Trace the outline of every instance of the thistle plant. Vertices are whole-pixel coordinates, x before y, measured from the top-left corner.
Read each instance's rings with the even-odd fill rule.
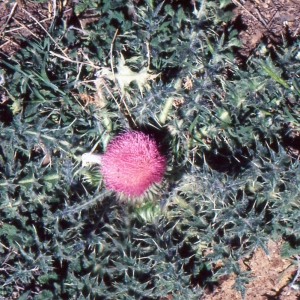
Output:
[[[86,9],[99,18],[80,29],[60,20],[58,13],[46,38],[23,40],[24,46],[10,58],[1,57],[1,91],[6,101],[0,105],[7,120],[0,127],[0,217],[1,297],[9,298],[16,290],[23,299],[130,299],[157,300],[171,294],[174,299],[198,299],[203,295],[205,286],[216,281],[219,275],[235,272],[238,276],[236,288],[243,293],[248,276],[240,271],[237,261],[259,246],[265,248],[265,242],[270,238],[280,237],[286,239],[282,252],[286,257],[300,250],[299,207],[300,161],[287,153],[286,143],[293,138],[296,144],[299,131],[299,40],[290,47],[278,48],[268,59],[258,56],[250,59],[242,68],[235,63],[233,50],[240,45],[236,31],[227,22],[233,14],[227,6],[231,1],[143,1],[92,1],[82,0],[75,3],[74,18],[80,18]],[[119,194],[128,198],[143,197],[158,185],[155,203],[147,200],[141,205],[129,207],[126,202],[115,201]],[[90,180],[84,180],[80,171],[82,163],[92,162],[98,165],[87,172]],[[137,128],[155,128],[163,140],[157,141]],[[160,151],[160,142],[168,148],[167,158]],[[214,270],[217,260],[223,260],[223,266]],[[167,189],[162,189],[158,183],[167,180]],[[91,148],[99,150],[100,156],[89,153]],[[165,176],[166,166],[171,176]],[[95,188],[100,182],[105,188]]]

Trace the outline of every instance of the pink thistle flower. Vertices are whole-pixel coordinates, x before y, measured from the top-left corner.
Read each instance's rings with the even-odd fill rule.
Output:
[[[121,135],[115,137],[109,144],[106,151],[101,157],[101,171],[106,187],[116,192],[120,192],[130,197],[137,197],[142,195],[152,184],[161,182],[166,168],[166,159],[159,152],[156,142],[147,135],[137,131],[128,131]]]

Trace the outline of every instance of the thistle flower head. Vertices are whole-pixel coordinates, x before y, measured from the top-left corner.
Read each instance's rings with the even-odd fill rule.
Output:
[[[157,183],[162,180],[166,167],[166,160],[164,156],[160,154],[156,142],[147,135],[143,133],[135,131],[129,131],[116,137],[109,144],[105,153],[101,157],[101,171],[106,187],[116,192],[120,192],[130,197],[137,197],[142,195],[153,183]]]

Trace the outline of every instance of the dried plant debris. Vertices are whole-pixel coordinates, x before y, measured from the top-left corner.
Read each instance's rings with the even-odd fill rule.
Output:
[[[113,81],[117,80],[120,90],[121,94],[124,95],[126,87],[128,87],[134,81],[137,85],[142,96],[144,88],[149,80],[153,80],[160,74],[150,74],[147,67],[143,67],[137,72],[132,71],[126,64],[123,55],[121,54],[118,61],[117,72],[113,73],[109,68],[102,68],[97,74],[97,79],[95,83],[96,87],[100,87],[103,82],[103,77]]]
[[[1,35],[0,42],[0,52],[5,55],[11,56],[22,47],[22,39],[27,38],[34,38],[38,39],[46,35],[50,27],[54,22],[55,17],[61,17],[64,19],[69,19],[73,11],[71,1],[0,1],[0,31]]]
[[[20,1],[12,2],[4,1],[0,3],[0,9],[1,13],[0,20],[0,30],[1,34],[0,45],[0,51],[10,57],[15,51],[19,49],[21,44],[20,39],[22,37],[26,38],[31,37],[39,38],[45,34],[44,29],[49,27],[54,17],[52,10],[51,2],[38,3],[34,3],[27,1]]]
[[[290,283],[295,275],[297,267],[291,263],[291,260],[282,258],[280,254],[281,243],[269,240],[268,247],[269,255],[266,254],[263,249],[257,248],[252,255],[239,261],[240,267],[242,271],[249,271],[252,278],[246,286],[246,291],[244,299],[248,300],[252,299],[261,300],[275,299],[282,300],[286,299],[293,300],[299,299],[300,292],[294,288],[290,288]],[[206,293],[202,300],[241,300],[242,296],[237,290],[232,288],[235,284],[235,275],[228,275],[219,276],[217,287],[216,285],[213,292],[206,291]]]
[[[235,10],[234,8],[235,18],[232,20],[239,29],[239,38],[242,40],[243,44],[239,52],[242,55],[247,57],[250,53],[259,43],[264,38],[265,38],[269,46],[280,42],[283,36],[287,35],[293,38],[298,35],[300,28],[299,20],[300,12],[300,0],[269,0],[265,1],[259,0],[246,1],[238,0],[231,0],[236,6]]]

